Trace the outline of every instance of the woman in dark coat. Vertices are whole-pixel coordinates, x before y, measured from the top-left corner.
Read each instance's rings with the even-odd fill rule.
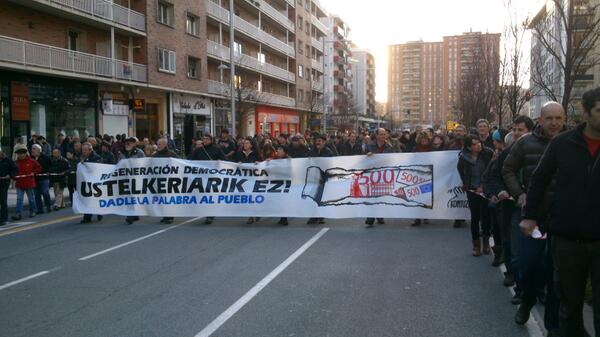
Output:
[[[52,151],[51,162],[49,170],[50,176],[50,183],[53,188],[55,199],[53,210],[57,210],[65,207],[63,192],[67,182],[67,175],[70,168],[70,165],[66,158],[62,156],[60,148],[54,148]]]
[[[459,155],[459,159],[457,168],[463,184],[462,189],[467,192],[468,203],[471,215],[471,232],[473,244],[473,256],[481,256],[480,221],[483,234],[483,250],[484,254],[490,254],[489,238],[491,229],[491,221],[489,212],[487,199],[483,196],[483,190],[484,174],[493,156],[493,151],[483,145],[477,136],[470,135],[465,138],[463,149]]]

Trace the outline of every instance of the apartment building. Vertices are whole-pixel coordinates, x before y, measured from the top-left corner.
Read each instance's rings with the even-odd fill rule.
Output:
[[[483,34],[479,32],[470,32],[460,35],[444,37],[443,42],[429,42],[417,41],[388,46],[388,110],[392,117],[395,127],[421,125],[443,125],[448,120],[456,118],[453,113],[457,111],[457,103],[460,97],[460,81],[471,71],[475,55],[481,55],[481,51],[490,52],[489,58],[498,57],[500,34]],[[488,48],[481,46],[493,46]]]
[[[22,1],[0,1],[0,102],[1,122],[0,134],[3,148],[10,153],[10,147],[17,137],[27,137],[33,133],[46,136],[51,143],[59,132],[78,134],[81,138],[101,132],[105,129],[132,134],[134,125],[127,122],[135,117],[129,107],[128,94],[140,87],[146,87],[148,82],[146,36],[145,1],[131,1],[131,7],[126,7],[120,2],[100,2],[93,8],[65,5],[60,1],[22,0]],[[110,103],[106,101],[104,113],[100,115],[97,107],[100,101],[99,84],[118,93]],[[144,109],[140,102],[138,109]]]
[[[230,103],[229,0],[196,1],[192,0],[109,0],[81,1],[51,0],[0,1],[0,135],[7,150],[17,137],[28,137],[32,134],[42,134],[52,142],[60,131],[70,135],[125,134],[156,139],[161,131],[169,132],[181,148],[186,149],[193,139],[231,127],[232,117]],[[235,0],[234,12],[235,94],[238,101],[236,124],[239,134],[252,135],[258,132],[284,133],[291,134],[307,128],[319,129],[323,110],[324,54],[328,30],[326,23],[327,12],[317,0]]]
[[[563,99],[565,89],[564,84],[564,73],[560,64],[565,64],[567,36],[565,24],[560,13],[561,9],[557,8],[553,1],[546,1],[538,12],[529,23],[529,28],[532,32],[531,47],[531,71],[530,86],[532,97],[530,104],[530,116],[538,119],[542,105],[554,99],[547,91],[551,91],[559,102]],[[567,112],[570,119],[579,120],[582,112],[581,101],[583,93],[596,87],[600,86],[600,65],[594,65],[584,74],[576,75],[570,99],[571,104]],[[580,34],[584,32],[591,13],[588,5],[597,6],[599,0],[572,0],[574,7],[572,25],[573,30],[571,34],[575,44]],[[551,44],[551,51],[543,45],[537,32],[548,32],[546,38]],[[597,55],[600,51],[600,43],[596,43],[590,53]],[[571,3],[566,0],[562,6],[567,6]],[[542,87],[540,82],[544,83],[545,91]],[[580,64],[585,67],[585,61]]]
[[[373,54],[369,50],[358,48],[351,48],[352,58],[352,65],[351,69],[352,75],[352,82],[351,84],[353,101],[351,107],[351,112],[355,113],[355,117],[359,126],[369,128],[369,124],[376,122],[375,79],[375,59]]]
[[[355,126],[352,122],[353,115],[349,112],[353,100],[351,83],[352,79],[351,66],[351,43],[349,38],[350,28],[339,16],[331,16],[325,20],[328,28],[327,39],[325,45],[325,85],[324,89],[327,124],[327,129],[351,129]]]

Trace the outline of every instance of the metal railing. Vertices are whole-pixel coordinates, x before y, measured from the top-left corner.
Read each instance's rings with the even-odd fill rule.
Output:
[[[319,81],[313,81],[312,84],[312,90],[318,91],[319,92],[323,92],[323,81],[321,80]]]
[[[314,69],[322,73],[323,73],[324,69],[323,63],[317,60],[311,58],[311,65],[312,69]]]
[[[260,103],[273,104],[291,107],[295,107],[295,99],[290,97],[278,95],[266,92],[259,92],[255,90],[249,89],[242,89],[242,95],[243,99],[260,102]],[[224,96],[230,96],[230,84],[222,83],[217,81],[209,80],[208,83],[208,92],[212,94]]]
[[[323,40],[321,39],[317,39],[313,37],[311,37],[312,46],[319,51],[323,52]]]
[[[146,19],[144,14],[138,12],[106,0],[35,0],[36,2],[57,4],[67,8],[74,12],[81,12],[117,23],[142,32],[146,31]]]
[[[284,14],[279,11],[270,5],[270,4],[263,0],[258,0],[259,7],[262,11],[281,24],[294,33],[295,26],[293,22]]]
[[[236,65],[240,65],[250,69],[258,71],[285,81],[295,83],[295,74],[284,69],[269,63],[261,62],[257,59],[248,55],[236,53],[235,58]],[[230,55],[229,54],[229,48],[211,40],[207,40],[207,51],[209,56],[215,57],[226,62],[229,62]]]
[[[31,42],[8,37],[0,36],[0,61],[8,62],[31,67],[35,67],[59,71],[86,75],[104,78],[140,82],[147,82],[147,66],[139,64],[109,58]]]
[[[247,21],[236,15],[235,18],[235,28],[249,36],[254,38],[284,53],[291,57],[295,57],[295,48],[282,41],[270,34],[262,30],[257,26]],[[229,11],[210,0],[206,2],[209,15],[212,16],[223,23],[227,25],[229,24]]]
[[[311,16],[311,20],[312,24],[324,34],[327,34],[327,28],[324,23],[323,23],[316,17],[312,15]]]

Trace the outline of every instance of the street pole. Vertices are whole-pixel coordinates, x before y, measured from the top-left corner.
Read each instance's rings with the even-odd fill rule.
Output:
[[[235,14],[234,7],[234,0],[229,0],[230,32],[230,82],[231,104],[231,108],[232,124],[231,133],[234,138],[237,137],[236,130],[236,118],[235,95],[235,62],[234,39],[234,18]]]
[[[326,100],[327,88],[326,83],[328,75],[328,72],[325,71],[326,63],[325,57],[326,47],[326,38],[323,38],[323,61],[322,59],[324,71],[325,73],[323,79],[323,121],[322,126],[323,124],[323,130],[321,130],[321,133],[326,133],[327,121],[327,113]]]

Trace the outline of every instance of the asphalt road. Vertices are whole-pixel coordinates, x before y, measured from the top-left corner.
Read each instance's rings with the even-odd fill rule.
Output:
[[[103,222],[82,225],[76,220],[60,221],[60,217],[69,215],[64,212],[36,220],[42,222],[50,220],[61,222],[4,235],[0,231],[0,336],[86,336],[190,336],[340,336],[490,336],[507,337],[530,336],[527,328],[517,326],[511,321],[516,308],[509,303],[511,293],[501,285],[501,272],[490,266],[489,257],[470,257],[470,236],[467,228],[453,229],[447,220],[412,229],[407,220],[392,220],[373,229],[365,229],[360,219],[328,221],[326,225],[308,226],[300,219],[292,220],[289,227],[276,226],[277,219],[264,219],[254,225],[245,225],[245,218],[219,219],[211,226],[205,226],[202,219],[178,219],[173,226],[161,225],[157,219],[145,218],[131,226],[124,225],[123,217],[106,217]]]

